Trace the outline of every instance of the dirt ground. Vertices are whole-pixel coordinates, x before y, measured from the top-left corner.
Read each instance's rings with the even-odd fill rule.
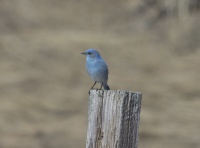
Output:
[[[200,142],[200,29],[200,18],[198,12],[182,17],[168,17],[160,18],[155,7],[147,8],[143,1],[135,0],[99,1],[55,0],[20,0],[16,1],[0,0],[0,148],[85,148],[87,124],[88,90],[94,83],[88,76],[85,67],[85,56],[79,54],[91,48],[98,50],[109,68],[109,85],[112,90],[123,90],[139,92],[143,93],[139,133],[138,148],[200,148]]]

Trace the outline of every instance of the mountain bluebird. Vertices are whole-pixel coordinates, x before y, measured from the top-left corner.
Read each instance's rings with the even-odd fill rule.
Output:
[[[101,89],[103,85],[105,91],[106,90],[110,90],[109,86],[107,85],[108,77],[108,68],[106,64],[102,58],[101,57],[98,51],[97,51],[93,49],[90,49],[85,52],[81,53],[82,54],[86,55],[87,59],[86,57],[86,66],[87,72],[92,80],[95,82],[91,89],[93,89],[93,88],[96,83],[100,83],[101,84],[101,88],[99,89]]]

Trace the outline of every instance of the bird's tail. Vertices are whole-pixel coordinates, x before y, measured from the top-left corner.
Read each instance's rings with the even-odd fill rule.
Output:
[[[110,90],[109,86],[106,84],[103,85],[104,89],[105,90]]]

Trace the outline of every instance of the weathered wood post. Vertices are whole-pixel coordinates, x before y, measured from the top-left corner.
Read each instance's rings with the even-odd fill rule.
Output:
[[[141,104],[142,94],[139,92],[115,91],[111,90],[91,90],[89,98],[88,115],[87,136],[86,144],[86,148],[137,148],[138,140],[139,122],[140,116]]]

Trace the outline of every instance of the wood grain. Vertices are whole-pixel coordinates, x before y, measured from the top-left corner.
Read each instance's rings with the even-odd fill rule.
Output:
[[[139,122],[140,116],[141,104],[142,94],[139,92],[134,92],[106,90],[91,90],[89,98],[88,115],[87,139],[86,144],[86,148],[137,148],[138,140]]]

